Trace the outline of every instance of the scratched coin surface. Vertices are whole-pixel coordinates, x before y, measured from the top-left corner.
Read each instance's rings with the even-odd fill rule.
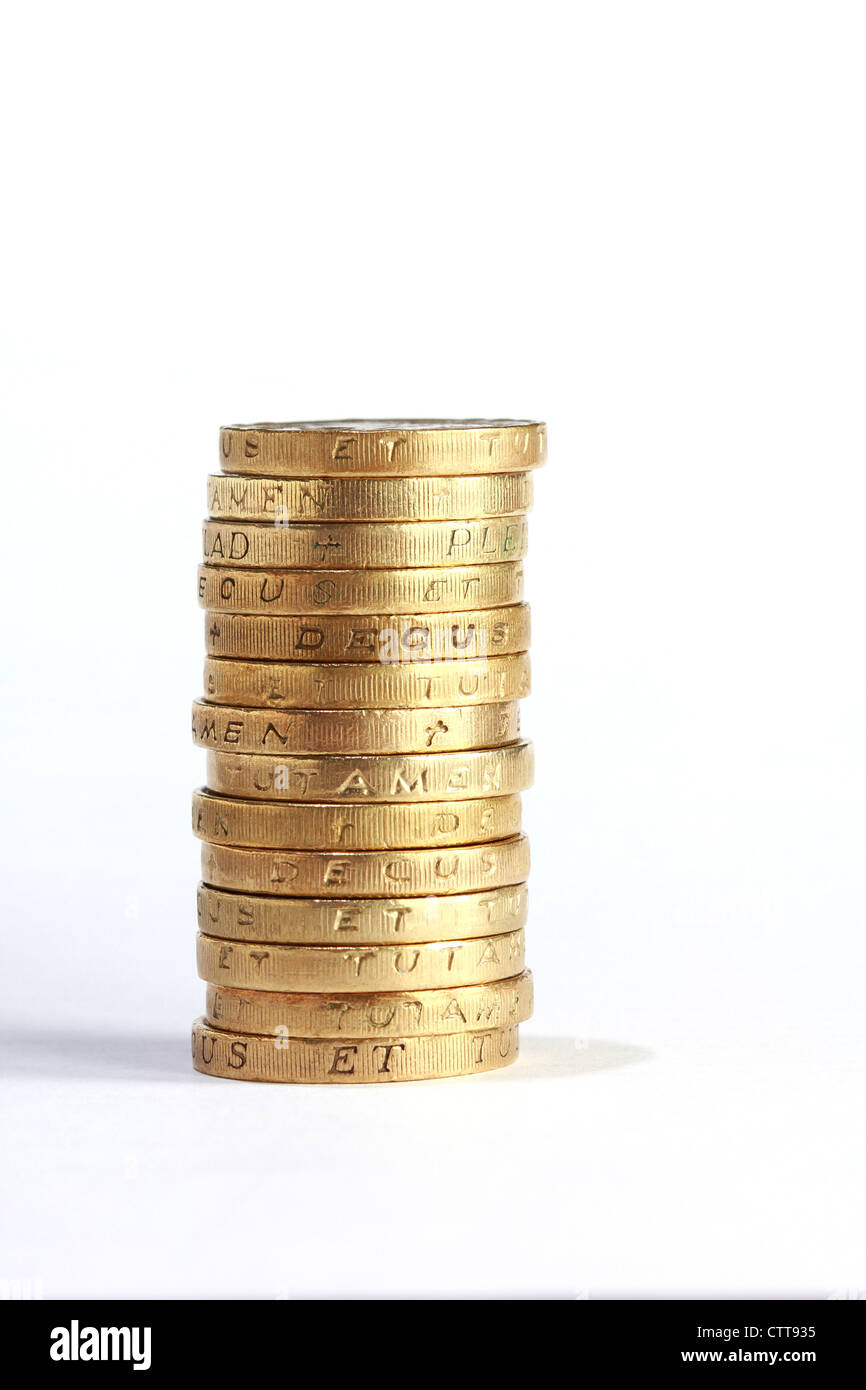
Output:
[[[207,477],[207,502],[209,515],[215,519],[262,522],[278,525],[294,521],[368,520],[383,521],[464,520],[524,512],[531,507],[534,490],[530,473],[499,473],[469,477],[355,478],[272,478],[220,474]]]
[[[533,993],[531,972],[525,971],[515,977],[478,985],[366,994],[280,992],[207,984],[205,1018],[211,1026],[251,1034],[281,1033],[288,1036],[321,1038],[346,1037],[356,1038],[452,1034],[512,1026],[527,1020],[532,1014]]]
[[[519,974],[525,965],[525,945],[523,929],[501,935],[406,945],[318,946],[225,941],[199,933],[197,937],[197,959],[199,976],[208,982],[246,988],[299,992],[336,991],[349,993],[431,988],[483,983]]]
[[[403,753],[492,747],[514,741],[519,735],[519,702],[422,709],[261,710],[195,701],[192,712],[193,741],[199,746],[237,752],[270,753],[283,749],[289,752],[326,753]]]
[[[197,587],[199,606],[217,612],[257,614],[284,613],[299,615],[321,611],[361,614],[443,612],[496,608],[521,601],[523,589],[523,569],[520,563],[496,563],[487,565],[457,566],[450,569],[322,569],[240,569],[204,564],[198,568]]]
[[[541,422],[526,420],[341,420],[244,424],[223,427],[220,432],[220,466],[225,472],[246,475],[305,477],[314,476],[359,476],[408,478],[415,476],[470,476],[503,472],[523,472],[542,465],[546,457],[546,426]]]
[[[192,1053],[194,1069],[209,1075],[235,1080],[270,1082],[344,1084],[427,1080],[485,1072],[507,1066],[518,1058],[518,1027],[419,1037],[312,1039],[252,1035],[212,1027],[202,1018],[192,1025]]]
[[[450,845],[501,839],[520,831],[521,803],[519,795],[490,797],[453,803],[439,802],[340,805],[317,803],[276,803],[239,799],[202,790],[194,792],[192,807],[193,834],[204,841],[254,847],[317,849],[343,848],[364,849]]]
[[[468,800],[486,796],[506,796],[529,788],[533,778],[533,746],[526,741],[507,744],[495,749],[465,750],[457,753],[401,754],[308,757],[289,754],[263,755],[208,752],[206,784],[211,791],[244,798],[293,802],[316,801],[346,803]]]
[[[390,664],[337,662],[325,663],[273,663],[207,658],[204,667],[204,689],[208,702],[263,708],[414,708],[502,702],[525,697],[530,691],[530,654],[516,653],[505,656],[471,659],[458,662],[415,662]]]
[[[441,848],[353,851],[282,851],[242,848],[206,843],[202,845],[202,878],[208,885],[249,893],[264,893],[297,897],[379,897],[397,895],[404,897],[473,893],[526,881],[529,870],[529,845],[523,834],[484,844]]]
[[[259,660],[382,662],[387,663],[474,658],[527,651],[530,637],[530,613],[527,604],[519,603],[498,608],[437,613],[349,615],[319,613],[299,616],[263,614],[243,615],[209,611],[205,613],[205,637],[207,652],[213,656]]]
[[[528,892],[526,882],[479,892],[427,897],[331,898],[276,897],[218,889],[201,883],[197,895],[197,919],[200,930],[213,937],[254,942],[324,945],[401,944],[500,934],[525,926],[528,914]]]
[[[521,560],[527,551],[527,523],[524,513],[507,516],[454,522],[335,522],[320,526],[292,522],[281,528],[262,523],[240,523],[208,520],[203,523],[203,560],[211,565],[260,568],[283,567],[346,569],[461,566]]]

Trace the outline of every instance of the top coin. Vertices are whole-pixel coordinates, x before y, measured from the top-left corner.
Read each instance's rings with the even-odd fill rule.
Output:
[[[234,425],[220,429],[220,454],[223,471],[239,474],[292,477],[362,476],[467,476],[505,472],[522,472],[542,465],[546,457],[546,425],[531,420],[342,420]]]

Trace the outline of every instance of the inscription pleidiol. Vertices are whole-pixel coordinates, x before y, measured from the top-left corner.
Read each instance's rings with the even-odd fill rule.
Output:
[[[479,564],[521,560],[526,553],[527,531],[526,517],[520,514],[495,520],[467,521],[461,524],[440,521],[355,523],[334,522],[322,528],[296,523],[278,527],[262,523],[227,524],[209,520],[203,524],[203,557],[208,563],[219,566],[228,563],[245,566],[265,567],[274,565],[351,568]]]

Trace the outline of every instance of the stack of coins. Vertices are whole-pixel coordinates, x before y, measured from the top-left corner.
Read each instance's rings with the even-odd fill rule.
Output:
[[[225,427],[220,438],[222,474],[210,477],[198,595],[206,614],[205,697],[193,707],[193,740],[207,751],[207,786],[193,796],[193,828],[203,842],[197,965],[207,985],[206,1014],[193,1027],[193,1065],[211,1075],[248,1080],[339,1083],[433,1078],[492,1070],[515,1060],[518,1024],[532,1013],[532,980],[523,963],[529,852],[521,827],[520,794],[532,781],[532,747],[520,738],[518,701],[529,689],[529,612],[521,597],[533,468],[545,461],[545,426],[529,421],[343,421]]]

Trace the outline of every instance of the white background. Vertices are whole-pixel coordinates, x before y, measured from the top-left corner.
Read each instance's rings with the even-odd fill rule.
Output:
[[[1,1288],[89,1296],[855,1293],[864,1289],[863,817],[864,15],[857,3],[684,3],[192,4],[143,5],[29,3],[7,15],[3,82],[2,357],[4,794],[2,798],[4,1135]],[[488,1078],[384,1088],[267,1088],[212,1081],[190,1071],[187,1026],[204,1001],[192,954],[197,851],[188,826],[189,793],[204,771],[188,735],[188,701],[201,690],[202,625],[193,594],[206,471],[216,468],[217,426],[235,419],[523,414],[549,420],[550,464],[538,477],[528,573],[536,686],[523,725],[537,743],[538,785],[524,800],[534,851],[529,949],[538,1003],[517,1068]]]

